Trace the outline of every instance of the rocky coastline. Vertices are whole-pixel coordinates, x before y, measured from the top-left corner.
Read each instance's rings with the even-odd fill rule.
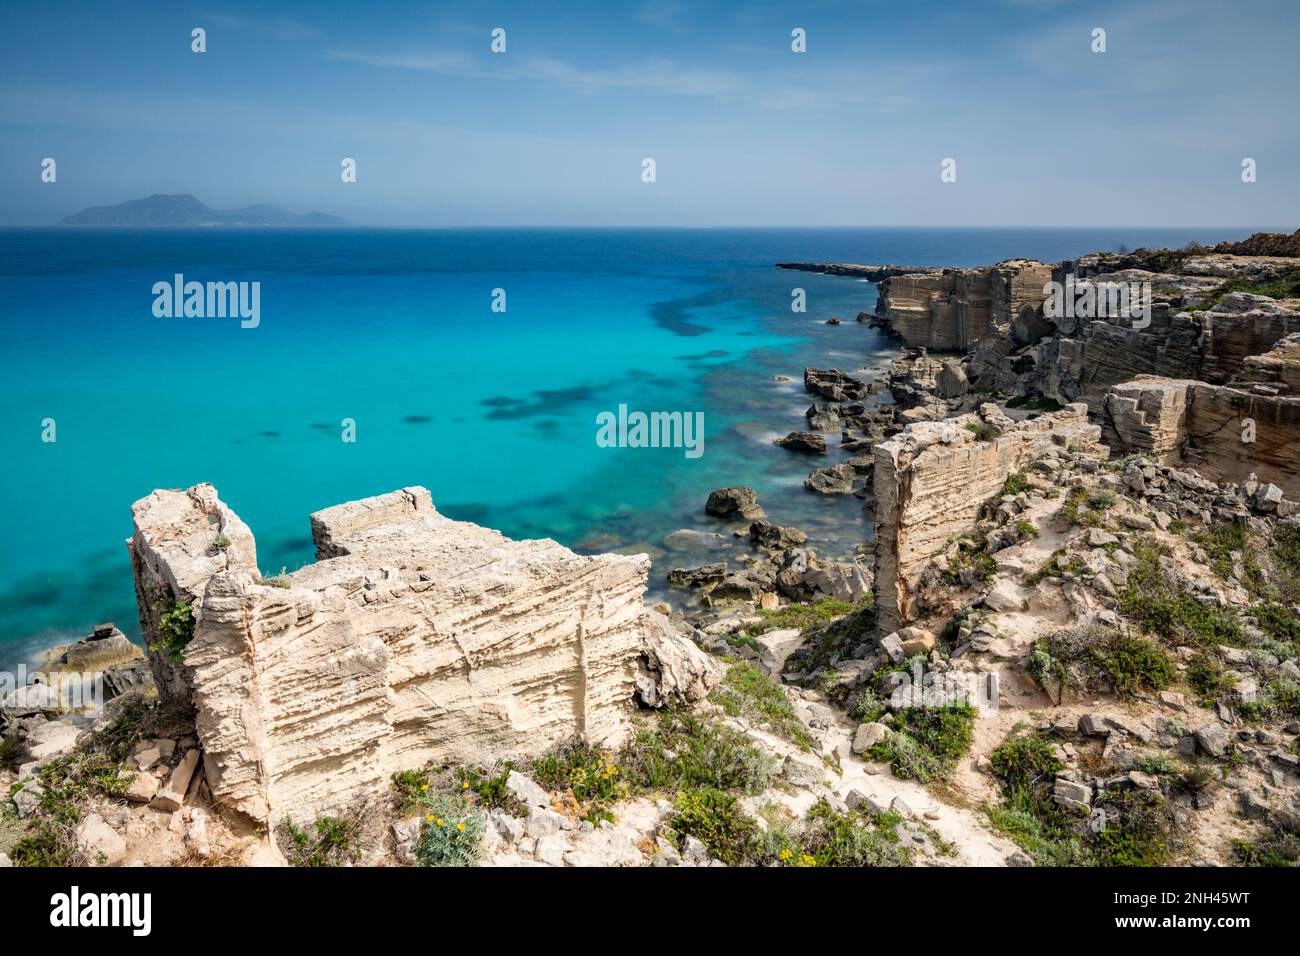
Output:
[[[146,655],[109,624],[46,657],[40,681],[2,693],[0,864],[775,865],[1237,865],[1300,860],[1300,383],[1300,231],[1215,246],[1090,254],[1058,264],[1016,259],[977,269],[802,263],[778,266],[879,283],[877,310],[858,319],[899,339],[899,356],[878,379],[832,367],[804,369],[804,420],[781,422],[770,453],[807,460],[806,493],[861,500],[863,541],[855,560],[822,560],[815,536],[768,513],[755,490],[737,485],[701,493],[700,524],[668,535],[705,560],[651,565],[644,556],[580,556],[552,541],[519,541],[439,514],[427,490],[409,487],[311,515],[317,562],[289,575],[262,576],[252,532],[207,484],[136,501],[130,547]],[[1047,289],[1135,285],[1149,291],[1149,315],[1059,314]],[[102,673],[102,707],[77,713],[49,685],[57,671]],[[652,573],[672,588],[674,601],[648,608],[644,596]]]

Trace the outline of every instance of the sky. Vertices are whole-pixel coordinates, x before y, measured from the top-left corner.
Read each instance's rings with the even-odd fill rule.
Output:
[[[217,209],[260,203],[336,214],[367,225],[1010,226],[1300,226],[1300,89],[1295,64],[1300,41],[1300,4],[1296,0],[1099,2],[1032,0],[754,3],[675,0],[583,2],[201,2],[134,0],[22,3],[0,5],[0,225],[47,225],[81,209],[159,193],[191,193]],[[357,182],[342,182],[342,159],[356,159]],[[41,182],[41,162],[57,161],[57,182]],[[195,27],[206,29],[207,52],[190,49]],[[940,179],[944,159],[956,159],[956,182]],[[505,53],[489,49],[495,28],[505,30]],[[1256,182],[1241,182],[1245,158],[1255,159]],[[806,32],[806,53],[791,50],[794,29]],[[644,159],[655,160],[655,182],[642,182]],[[1105,30],[1106,52],[1092,52],[1096,28]]]

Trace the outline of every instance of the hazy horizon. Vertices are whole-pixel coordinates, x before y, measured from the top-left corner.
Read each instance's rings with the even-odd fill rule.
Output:
[[[1251,223],[1300,220],[1300,131],[1291,119],[1300,8],[1282,0],[1257,3],[1249,17],[1202,0],[1077,5],[1063,0],[994,0],[978,3],[733,5],[652,0],[613,10],[592,2],[519,10],[506,3],[464,3],[451,10],[397,2],[380,14],[327,0],[288,18],[264,13],[253,2],[87,5],[57,2],[0,12],[0,226],[47,226],[81,210],[158,194],[190,193],[215,210],[262,204],[342,216],[363,227],[462,228],[487,227],[1099,227],[1266,228]],[[941,161],[956,159],[956,182],[940,182]],[[357,182],[341,181],[343,159],[356,160]],[[191,30],[206,30],[206,52],[192,52]],[[57,160],[57,181],[42,182],[41,163]],[[643,159],[655,159],[656,182],[641,181]],[[806,30],[806,52],[791,51],[794,29]],[[1257,163],[1257,181],[1242,182],[1241,162]],[[489,49],[496,28],[505,29],[505,53]],[[1106,52],[1092,52],[1096,29],[1105,30]]]

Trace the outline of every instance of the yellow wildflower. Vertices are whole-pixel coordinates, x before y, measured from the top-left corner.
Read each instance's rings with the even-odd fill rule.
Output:
[[[462,822],[457,824],[457,830],[463,832],[465,829],[465,824]]]

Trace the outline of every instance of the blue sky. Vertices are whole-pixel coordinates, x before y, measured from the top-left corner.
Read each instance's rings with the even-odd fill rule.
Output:
[[[643,2],[213,3],[56,1],[5,5],[0,16],[0,224],[49,224],[79,209],[160,192],[190,192],[218,209],[268,201],[298,211],[317,209],[375,225],[1300,225],[1300,90],[1294,62],[1300,42],[1300,5],[1292,0],[1087,3],[1050,0],[761,3],[661,0]],[[58,160],[58,183],[42,184],[39,164],[46,155]],[[358,160],[358,183],[340,182],[341,158]],[[191,53],[190,30],[207,29],[208,53]],[[791,53],[790,30],[806,29],[808,53]],[[507,30],[507,53],[488,50],[493,27]],[[939,163],[957,159],[957,183],[940,183]],[[1258,182],[1241,183],[1242,158],[1257,160]],[[1107,53],[1089,50],[1094,26],[1107,30]],[[642,158],[656,159],[658,182],[641,183]]]

